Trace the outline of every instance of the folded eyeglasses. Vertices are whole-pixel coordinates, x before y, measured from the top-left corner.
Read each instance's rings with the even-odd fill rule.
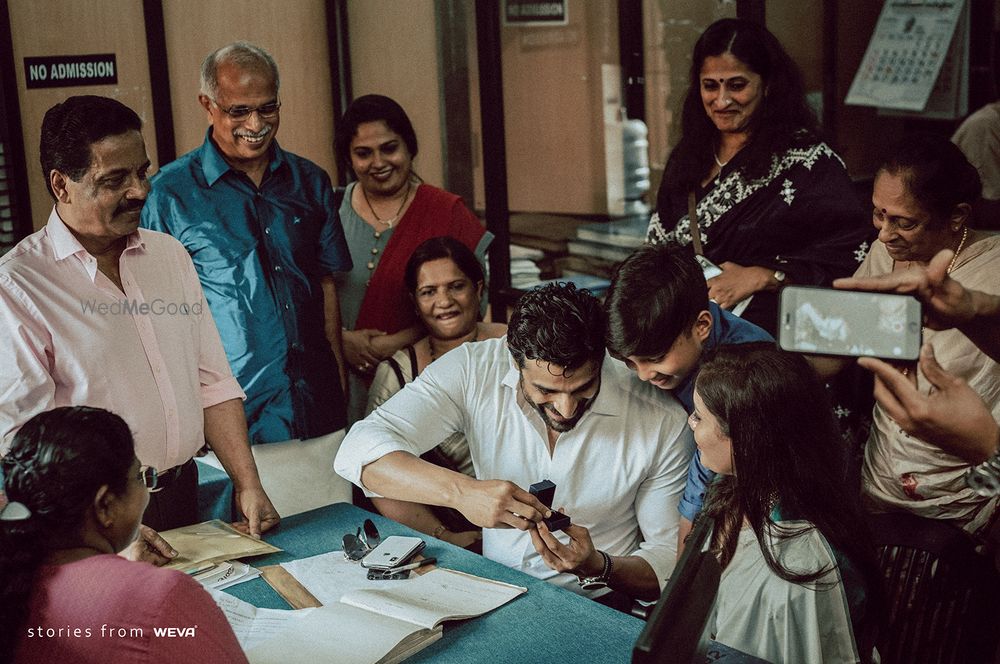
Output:
[[[363,524],[363,528],[360,526],[355,534],[348,533],[343,536],[343,549],[345,558],[350,561],[356,562],[362,559],[380,543],[381,537],[377,528],[370,519],[366,519]]]

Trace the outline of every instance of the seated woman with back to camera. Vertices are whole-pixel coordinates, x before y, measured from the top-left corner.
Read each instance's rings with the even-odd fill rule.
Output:
[[[431,363],[448,351],[464,343],[504,336],[506,325],[479,321],[480,307],[484,286],[484,271],[474,253],[455,238],[443,236],[429,239],[416,248],[406,264],[404,279],[408,295],[427,334],[417,342],[400,350],[379,365],[370,391],[366,416],[413,380]],[[480,531],[459,514],[446,509],[384,498],[373,498],[373,503],[382,514],[423,532],[463,547],[472,546],[480,540]],[[471,456],[463,434],[453,434],[425,456],[431,461],[474,477]]]
[[[880,234],[855,276],[865,278],[926,266],[942,249],[955,252],[945,274],[967,289],[994,295],[1000,294],[1000,236],[968,228],[969,213],[980,197],[981,186],[977,171],[946,137],[929,134],[916,134],[905,137],[892,151],[877,172],[872,196],[874,225]],[[996,520],[998,498],[979,495],[964,482],[969,462],[944,452],[935,445],[905,433],[878,402],[873,411],[873,424],[865,449],[862,477],[866,506],[873,511],[904,510],[926,518],[949,520],[982,539],[997,539],[988,534]],[[979,394],[996,419],[1000,419],[1000,366],[957,329],[934,330],[924,327],[923,337],[942,369],[967,383]],[[929,395],[934,387],[916,366],[904,371],[922,394]]]
[[[64,407],[41,413],[27,422],[17,433],[7,455],[0,461],[9,503],[0,513],[0,662],[129,662],[142,661],[247,662],[228,622],[208,593],[193,578],[179,571],[162,569],[116,555],[135,541],[142,516],[156,482],[155,469],[139,465],[128,426],[119,416],[98,408]],[[155,638],[153,628],[195,626],[193,638]]]
[[[802,356],[777,350],[772,344],[753,343],[721,347],[705,362],[697,378],[694,396],[695,409],[688,419],[705,466],[723,476],[711,486],[703,516],[714,521],[712,543],[723,569],[710,629],[716,642],[776,664],[811,662],[868,662],[874,639],[880,579],[874,548],[866,529],[855,489],[846,482],[847,456],[822,383]]]

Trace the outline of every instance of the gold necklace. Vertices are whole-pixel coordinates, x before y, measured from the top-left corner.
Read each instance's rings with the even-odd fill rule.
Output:
[[[946,275],[950,274],[955,266],[958,257],[964,247],[968,234],[968,227],[964,226],[962,236],[953,256],[946,270]],[[908,369],[902,369],[903,376],[908,375]],[[925,336],[929,330],[924,324],[923,329]]]
[[[963,233],[960,241],[952,259],[945,273],[949,275],[952,271],[959,255],[963,249],[968,235],[968,225],[963,228]]]
[[[386,232],[392,229],[408,199],[412,185],[412,180],[407,180],[407,189],[399,208],[395,216],[388,220],[383,220],[379,218],[375,212],[364,188],[360,183],[356,185],[361,187],[364,198],[369,207],[372,214],[377,221],[387,226]],[[370,251],[372,256],[367,263],[366,266],[370,273],[365,285],[366,289],[370,285],[372,274],[376,266],[376,258],[379,252],[379,242],[382,235],[381,231],[375,230],[373,233],[374,242]]]
[[[408,179],[406,192],[396,213],[393,217],[387,220],[383,220],[378,216],[373,207],[368,196],[365,187],[361,186],[363,195],[367,203],[372,214],[378,222],[383,224],[392,229],[393,225],[398,219],[402,210],[406,203],[412,186],[412,181]]]
[[[428,335],[428,339],[430,354],[430,363],[434,362],[437,358],[437,350],[435,346],[433,336]],[[478,341],[478,323],[475,328],[471,339],[466,341],[470,343]]]

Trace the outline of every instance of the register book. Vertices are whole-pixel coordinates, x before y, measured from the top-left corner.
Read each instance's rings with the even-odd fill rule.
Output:
[[[447,620],[473,618],[497,608],[526,592],[525,588],[482,578],[460,572],[440,568],[408,580],[369,582],[368,586],[343,593],[336,602],[325,602],[322,607],[293,610],[259,609],[228,594],[212,592],[226,616],[250,662],[255,664],[336,661],[340,664],[391,664],[402,661],[442,637],[441,623]]]

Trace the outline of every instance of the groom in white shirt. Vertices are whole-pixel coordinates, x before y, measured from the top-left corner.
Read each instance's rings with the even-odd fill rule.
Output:
[[[675,565],[678,507],[694,445],[680,405],[666,401],[649,385],[633,380],[623,364],[605,356],[605,318],[600,304],[591,294],[560,283],[527,293],[516,304],[506,338],[463,344],[426,368],[418,378],[350,430],[335,461],[336,471],[372,495],[453,508],[484,529],[483,552],[486,557],[593,597],[615,590],[637,599],[656,599]],[[418,456],[458,431],[467,437],[476,474],[475,479],[424,461]],[[550,511],[526,490],[531,484],[547,479],[557,484],[553,506],[571,517],[573,524],[560,533],[551,533],[542,520]]]

